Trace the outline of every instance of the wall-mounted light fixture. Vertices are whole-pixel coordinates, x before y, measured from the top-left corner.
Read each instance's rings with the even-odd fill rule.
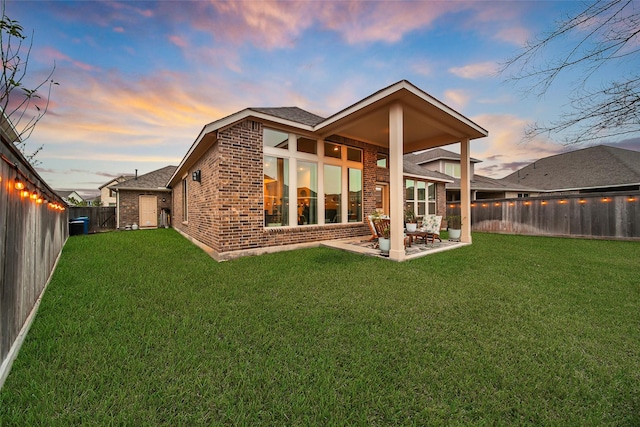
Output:
[[[192,173],[192,181],[202,182],[201,181],[201,170],[197,170]]]

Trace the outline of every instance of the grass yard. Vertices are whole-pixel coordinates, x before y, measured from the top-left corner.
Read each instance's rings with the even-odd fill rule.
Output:
[[[173,230],[154,230],[70,237],[34,323],[0,395],[0,425],[362,425],[640,425],[640,243],[474,234],[474,245],[401,263],[322,248],[286,252],[217,263]]]

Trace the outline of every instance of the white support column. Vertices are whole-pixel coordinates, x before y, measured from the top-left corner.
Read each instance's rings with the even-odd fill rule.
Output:
[[[470,175],[470,143],[468,138],[460,141],[460,153],[461,175],[460,186],[461,184],[461,204],[460,204],[462,224],[461,237],[461,241],[467,243],[472,243],[471,230],[471,208]]]
[[[325,225],[325,200],[324,193],[325,195],[324,182],[324,166],[317,162],[318,166],[318,189],[317,193],[318,225]],[[317,140],[317,154],[319,159],[322,159],[324,154],[324,140]]]
[[[403,111],[401,104],[393,104],[389,110],[389,152],[390,174],[390,198],[391,246],[389,256],[392,259],[399,261],[404,260],[405,256],[404,239],[403,190]]]

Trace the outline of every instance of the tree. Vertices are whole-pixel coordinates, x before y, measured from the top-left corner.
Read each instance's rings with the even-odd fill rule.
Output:
[[[640,132],[640,10],[633,0],[600,0],[587,5],[585,10],[575,16],[568,17],[558,22],[552,31],[535,40],[528,42],[523,49],[505,63],[501,72],[513,72],[506,79],[517,84],[524,84],[527,91],[541,97],[558,84],[558,80],[575,71],[580,77],[571,87],[567,110],[549,124],[533,123],[525,131],[525,140],[541,135],[560,134],[565,143],[581,143]],[[548,54],[556,55],[551,59],[545,58]],[[627,73],[619,70],[630,69]]]
[[[52,86],[59,84],[51,79],[55,71],[55,63],[47,77],[33,86],[27,87],[23,81],[27,74],[27,69],[32,47],[32,41],[25,45],[26,38],[23,28],[18,21],[10,19],[5,12],[5,4],[3,0],[2,7],[2,17],[0,21],[0,51],[3,67],[0,76],[0,107],[1,111],[13,126],[18,139],[14,143],[25,156],[28,161],[35,165],[35,156],[43,149],[42,145],[30,153],[25,152],[26,148],[26,141],[31,135],[36,125],[43,117],[47,113]],[[43,100],[39,91],[43,89],[48,89],[47,98]]]

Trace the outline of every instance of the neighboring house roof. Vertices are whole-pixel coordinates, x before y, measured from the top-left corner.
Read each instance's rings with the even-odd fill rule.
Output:
[[[120,183],[132,178],[134,178],[134,175],[122,175],[120,176],[112,179],[99,187],[97,188],[101,190],[103,188],[107,186],[113,185],[115,183]]]
[[[166,184],[177,168],[176,166],[166,166],[166,167],[141,175],[136,178],[135,177],[110,187],[115,190],[156,190],[171,191],[166,188]]]
[[[167,186],[173,185],[177,180],[179,175],[192,166],[217,139],[217,131],[243,120],[254,119],[272,123],[282,128],[319,138],[326,138],[335,134],[372,144],[382,146],[388,146],[390,137],[389,132],[390,115],[403,118],[403,143],[406,151],[418,151],[426,148],[458,142],[464,139],[473,139],[485,137],[489,134],[485,129],[412,84],[406,80],[401,80],[365,98],[325,119],[296,107],[272,108],[248,108],[205,125],[191,146],[174,173],[167,182]]]
[[[75,190],[55,190],[56,194],[62,198],[67,199],[71,197],[73,197],[78,201],[80,202],[84,200]]]
[[[261,108],[253,107],[248,109],[257,112],[303,124],[313,126],[325,120],[325,118],[309,112],[297,107],[287,107]]]
[[[405,155],[405,159],[411,158],[413,162],[419,165],[434,161],[443,160],[451,160],[460,161],[460,154],[458,154],[442,148],[434,148],[422,152],[412,153]],[[481,160],[473,158],[470,158],[470,162],[475,163],[481,162]]]
[[[410,157],[408,157],[412,155],[405,155],[403,165],[403,172],[405,176],[422,178],[426,178],[428,180],[438,182],[450,183],[454,182],[454,178],[448,175],[441,173],[437,171],[433,171],[414,163]]]
[[[633,185],[640,185],[640,152],[603,145],[598,145],[540,159],[503,178],[507,182],[516,183],[549,191],[592,189]]]
[[[508,182],[501,179],[496,179],[476,174],[474,174],[471,180],[470,185],[471,190],[482,191],[504,191],[527,192],[539,192],[540,190],[517,183]],[[456,178],[452,178],[453,182],[446,185],[446,189],[456,190],[461,188],[460,179]]]

